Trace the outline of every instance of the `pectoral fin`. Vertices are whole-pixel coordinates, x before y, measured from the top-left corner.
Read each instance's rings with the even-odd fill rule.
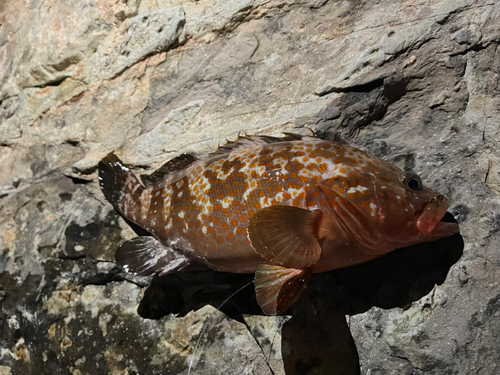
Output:
[[[286,267],[299,269],[306,268],[317,262],[321,254],[321,247],[318,241],[318,229],[323,215],[320,210],[316,210],[312,211],[290,206],[282,206],[276,205],[259,210],[250,220],[248,230],[249,238],[255,251],[270,263]]]
[[[123,243],[117,251],[115,257],[117,262],[128,271],[143,276],[147,276],[156,273],[162,276],[166,274],[178,271],[191,263],[190,259],[176,251],[160,243],[156,238],[149,236],[140,236],[132,239]]]
[[[312,273],[311,268],[300,269],[296,269],[270,265],[260,265],[255,274],[255,288],[257,301],[266,315],[277,315],[284,312],[295,302],[299,299],[306,287]]]

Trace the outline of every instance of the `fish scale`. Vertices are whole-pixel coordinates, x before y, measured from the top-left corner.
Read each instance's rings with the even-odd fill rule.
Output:
[[[110,202],[126,217],[150,232],[154,238],[134,239],[122,245],[117,253],[117,260],[130,270],[148,274],[155,272],[161,275],[202,265],[221,271],[242,273],[256,272],[256,287],[257,299],[264,312],[271,314],[281,313],[299,297],[311,273],[340,268],[364,262],[401,247],[437,239],[458,232],[457,224],[439,223],[448,206],[448,201],[441,195],[423,186],[417,175],[402,171],[390,164],[343,143],[330,142],[314,137],[288,135],[283,138],[263,137],[247,137],[225,146],[202,161],[186,154],[169,162],[153,174],[142,179],[152,186],[142,186],[132,172],[112,154],[100,163],[101,188]]]

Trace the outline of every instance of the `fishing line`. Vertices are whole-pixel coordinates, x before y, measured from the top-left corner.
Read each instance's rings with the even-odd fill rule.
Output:
[[[189,365],[188,371],[188,375],[190,375],[197,348],[200,342],[209,323],[213,316],[213,312],[207,320],[206,320],[204,324],[201,332],[196,343]],[[250,285],[254,283],[253,279],[252,281],[243,286],[237,290],[224,300],[221,304],[217,309],[220,310],[225,303],[229,301],[232,297],[245,288]]]
[[[279,322],[278,329],[276,330],[272,340],[271,343],[268,355],[267,362],[270,363],[271,357],[275,339],[278,332],[282,331],[284,324],[290,319],[286,317],[278,317],[276,318],[281,318],[281,321]]]

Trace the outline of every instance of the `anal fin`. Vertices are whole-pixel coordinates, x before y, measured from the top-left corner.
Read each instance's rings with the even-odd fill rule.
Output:
[[[255,274],[255,288],[257,301],[266,315],[278,315],[284,313],[294,303],[299,299],[306,287],[312,273],[311,268],[297,269],[264,264],[259,266]]]
[[[147,276],[156,273],[161,276],[181,270],[190,264],[191,260],[180,253],[160,243],[156,238],[149,236],[139,236],[123,243],[118,249],[115,256],[116,261],[128,272],[134,273],[143,276]]]

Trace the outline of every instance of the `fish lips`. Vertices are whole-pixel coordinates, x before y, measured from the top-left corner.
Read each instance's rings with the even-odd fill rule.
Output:
[[[423,210],[417,221],[417,227],[422,235],[431,237],[435,239],[446,237],[454,234],[459,233],[459,228],[457,223],[453,222],[445,222],[441,220],[446,213],[449,206],[449,200],[442,195],[440,195],[435,197],[423,207]]]

